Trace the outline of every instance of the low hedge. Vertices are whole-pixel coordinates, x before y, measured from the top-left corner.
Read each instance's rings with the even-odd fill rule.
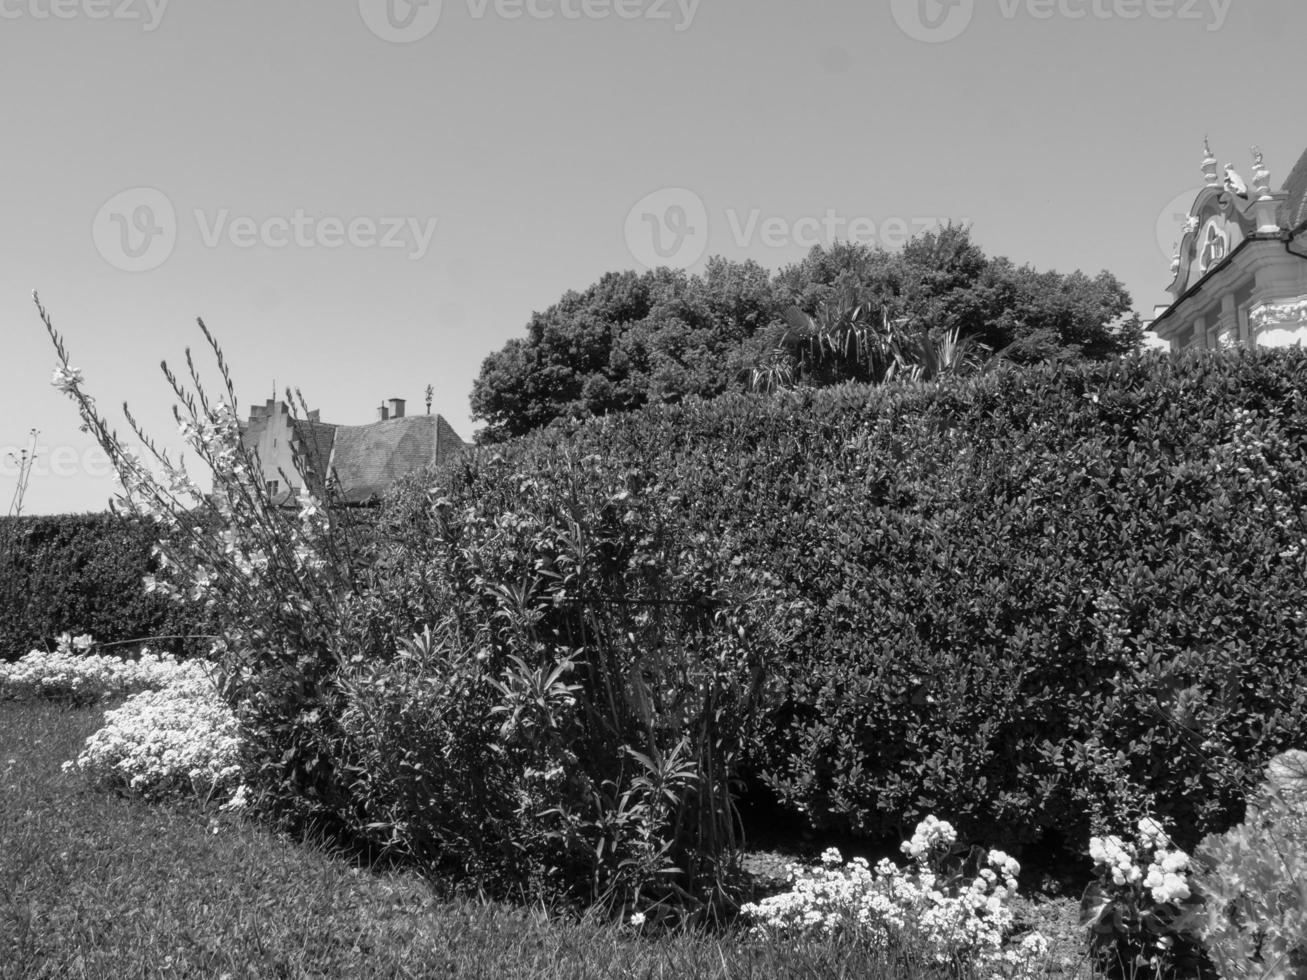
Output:
[[[1144,808],[1175,821],[1182,840],[1224,828],[1237,818],[1243,790],[1270,756],[1307,740],[1307,352],[1261,351],[1180,359],[1153,354],[1105,365],[1006,370],[929,385],[855,386],[662,407],[561,428],[466,457],[437,476],[411,482],[390,496],[384,523],[397,532],[394,557],[396,605],[421,614],[422,572],[436,537],[467,521],[504,525],[542,519],[520,486],[564,485],[582,471],[600,500],[631,491],[666,495],[680,517],[662,531],[692,543],[713,542],[722,568],[745,569],[769,586],[764,600],[784,611],[790,641],[771,666],[766,713],[751,751],[751,772],[818,828],[896,838],[927,812],[951,818],[967,836],[1016,845],[1062,837],[1077,851],[1090,830]],[[510,589],[550,561],[517,536],[500,564]],[[600,515],[576,513],[579,534]]]
[[[61,632],[86,633],[103,642],[202,633],[197,613],[144,591],[143,577],[158,570],[150,551],[156,540],[154,526],[149,521],[107,513],[0,518],[0,660],[13,661],[33,649],[47,649]],[[171,643],[170,649],[185,649],[185,644]]]

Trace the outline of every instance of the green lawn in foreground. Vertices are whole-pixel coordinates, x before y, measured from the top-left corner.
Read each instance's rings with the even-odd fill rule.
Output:
[[[549,919],[532,912],[485,903],[440,901],[415,877],[373,875],[320,851],[282,840],[245,821],[203,814],[194,806],[165,808],[92,790],[59,768],[100,724],[101,710],[67,710],[53,705],[0,703],[0,978],[135,978],[464,977],[721,978],[925,976],[920,968],[897,966],[837,942],[815,942],[797,947],[763,946],[704,936],[639,939],[621,928]]]

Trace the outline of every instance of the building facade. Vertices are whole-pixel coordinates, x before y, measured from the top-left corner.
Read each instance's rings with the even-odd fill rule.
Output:
[[[441,415],[406,416],[404,399],[392,399],[378,409],[378,421],[367,425],[347,426],[321,422],[319,411],[310,411],[306,418],[296,418],[285,401],[273,400],[251,408],[249,420],[241,424],[242,444],[257,455],[264,483],[275,500],[289,504],[306,491],[321,496],[329,485],[347,503],[364,504],[375,500],[400,479],[431,465],[443,463],[467,446]]]
[[[1303,155],[1280,190],[1272,190],[1271,175],[1258,148],[1253,149],[1251,188],[1230,163],[1223,174],[1208,144],[1202,167],[1206,183],[1191,207],[1182,239],[1172,263],[1171,304],[1150,324],[1150,329],[1174,351],[1240,346],[1290,346],[1307,342],[1307,152]]]

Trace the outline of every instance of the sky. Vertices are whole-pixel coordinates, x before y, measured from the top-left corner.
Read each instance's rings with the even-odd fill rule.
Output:
[[[293,384],[328,422],[367,424],[384,398],[403,397],[418,412],[433,385],[433,408],[470,440],[469,392],[485,356],[523,333],[531,315],[611,271],[665,264],[698,270],[713,253],[775,269],[799,260],[812,245],[851,238],[896,248],[911,231],[966,220],[984,250],[1044,269],[1114,272],[1145,315],[1166,298],[1170,249],[1202,179],[1203,136],[1250,181],[1252,144],[1261,145],[1277,189],[1306,147],[1299,54],[1307,17],[1300,0],[486,0],[0,0],[0,369],[0,514],[12,498],[17,468],[6,459],[39,430],[26,513],[101,511],[115,487],[69,401],[49,384],[55,358],[31,298],[38,290],[95,399],[117,421],[124,400],[163,445],[180,445],[159,361],[181,366],[188,345],[210,379],[196,317],[215,332],[232,367],[242,411]]]

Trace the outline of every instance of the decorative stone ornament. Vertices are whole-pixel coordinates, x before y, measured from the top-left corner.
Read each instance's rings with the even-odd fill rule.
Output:
[[[1253,177],[1257,200],[1264,200],[1269,198],[1272,194],[1269,169],[1265,165],[1263,154],[1259,146],[1253,146],[1252,151],[1254,162],[1254,172]]]
[[[1233,163],[1229,163],[1225,169],[1224,186],[1226,190],[1235,195],[1244,198],[1248,198],[1248,187],[1246,183],[1236,170]]]
[[[1221,179],[1219,175],[1219,162],[1211,150],[1209,139],[1204,137],[1205,157],[1202,167],[1205,178],[1206,185],[1210,187],[1216,187],[1221,185]]]

